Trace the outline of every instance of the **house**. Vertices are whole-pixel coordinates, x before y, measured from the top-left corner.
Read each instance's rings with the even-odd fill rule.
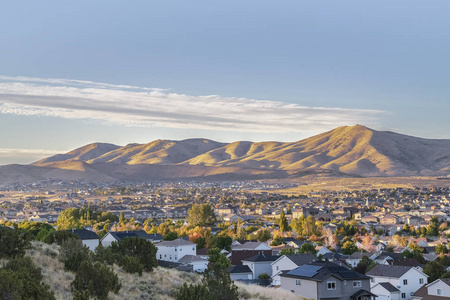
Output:
[[[250,279],[258,279],[261,274],[265,273],[269,275],[270,276],[272,276],[272,262],[273,262],[279,258],[278,256],[266,255],[263,253],[244,259],[242,259],[242,265],[247,265],[250,269],[252,272],[252,278]]]
[[[330,262],[318,261],[284,272],[280,275],[281,279],[281,288],[288,290],[303,298],[312,299],[331,299],[354,300],[363,300],[367,299],[374,300],[376,296],[370,292],[370,278],[367,276],[340,266]]]
[[[95,232],[84,229],[79,229],[77,230],[71,230],[70,232],[75,235],[81,239],[83,245],[88,246],[89,250],[94,251],[95,249],[99,244],[99,238],[97,234]]]
[[[193,255],[189,254],[184,256],[180,259],[177,261],[180,263],[191,265],[193,269],[193,271],[200,273],[204,272],[206,269],[208,265],[208,260],[196,255]]]
[[[353,268],[357,266],[361,260],[362,260],[363,256],[367,256],[368,258],[373,259],[375,255],[373,253],[361,252],[355,252],[349,256],[345,259],[346,263]]]
[[[412,300],[439,300],[450,299],[450,278],[442,278],[436,280],[429,284],[423,286],[413,294]]]
[[[282,271],[288,271],[296,268],[302,265],[308,264],[318,260],[314,255],[310,254],[286,254],[288,255],[283,255],[273,262],[271,263],[272,269],[272,285],[276,286],[281,284],[280,279],[280,275]]]
[[[259,254],[263,254],[267,256],[272,256],[272,250],[270,246],[263,242],[253,242],[249,241],[242,244],[236,243],[231,246],[231,265],[242,265],[241,259],[242,260]]]
[[[138,231],[134,231],[112,232],[108,232],[100,241],[104,247],[108,247],[109,246],[114,242],[118,242],[118,241],[128,237],[136,237],[143,238],[154,243],[160,242],[162,239],[162,235],[160,234],[147,234],[144,230],[140,230]]]
[[[186,255],[191,255],[196,256],[196,244],[185,240],[182,238],[178,238],[171,241],[163,241],[154,245],[157,247],[157,259],[166,261],[177,262]]]
[[[408,266],[386,265],[376,265],[375,267],[365,274],[371,277],[371,287],[375,287],[379,283],[386,282],[390,283],[400,291],[400,300],[411,300],[414,293],[427,282],[428,275],[425,274],[418,269],[414,267]],[[388,296],[388,294],[376,294],[380,297]]]
[[[232,280],[251,280],[253,276],[253,272],[251,270],[248,265],[238,265],[228,268],[227,270],[230,274],[231,281]]]
[[[400,290],[392,285],[391,283],[387,282],[380,282],[371,288],[371,292],[375,294],[376,295],[378,295],[376,300],[401,300],[400,295]]]

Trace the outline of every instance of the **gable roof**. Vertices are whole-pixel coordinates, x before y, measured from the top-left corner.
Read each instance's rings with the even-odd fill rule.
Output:
[[[247,265],[236,265],[227,269],[228,272],[231,273],[253,273]]]
[[[178,262],[183,263],[200,262],[208,262],[208,261],[204,259],[199,256],[195,255],[186,255],[182,257]]]
[[[263,242],[246,242],[242,244],[236,244],[231,246],[231,250],[233,251],[238,250],[272,250],[270,246],[269,246]]]
[[[381,286],[386,290],[389,292],[399,292],[400,290],[392,285],[391,283],[387,282],[380,282],[382,283],[377,283]]]
[[[366,275],[371,276],[378,276],[395,278],[399,278],[412,269],[413,269],[419,272],[418,270],[413,267],[409,266],[387,265],[376,265],[376,266],[366,273]]]
[[[369,277],[331,262],[319,261],[305,265],[301,266],[293,270],[287,271],[283,271],[280,276],[283,277],[301,278],[303,279],[317,281],[321,282],[331,276],[333,276],[341,280],[360,279],[369,279]]]
[[[278,256],[266,255],[262,253],[245,259],[242,259],[242,261],[257,262],[272,262],[278,259],[280,257]]]
[[[98,240],[99,238],[97,234],[95,232],[84,229],[78,229],[76,230],[69,230],[71,231],[68,231],[77,236],[82,240]]]
[[[141,230],[137,231],[132,231],[112,232],[108,232],[118,241],[124,239],[128,237],[137,237],[152,241],[158,240],[162,240],[162,235],[157,233],[153,234],[147,234],[144,230]]]
[[[170,241],[163,241],[159,243],[156,244],[157,247],[161,246],[172,247],[190,245],[196,245],[196,244],[185,240],[181,238],[177,238],[177,239]]]
[[[313,262],[319,260],[312,254],[287,254],[286,257],[298,266],[299,266]]]

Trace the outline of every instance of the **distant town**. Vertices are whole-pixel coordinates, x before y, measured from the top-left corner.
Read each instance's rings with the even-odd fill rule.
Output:
[[[72,230],[92,252],[101,244],[106,247],[127,237],[134,236],[150,240],[157,248],[156,258],[160,267],[173,268],[184,271],[203,273],[208,269],[208,253],[211,248],[218,248],[229,260],[230,266],[227,270],[232,281],[284,289],[306,299],[324,299],[333,293],[333,299],[405,299],[447,299],[450,295],[450,260],[448,256],[450,231],[450,187],[383,188],[366,190],[314,191],[305,194],[286,195],[270,191],[296,187],[291,183],[268,183],[260,181],[202,182],[191,181],[117,184],[70,182],[48,180],[25,185],[12,185],[0,189],[0,224],[13,228],[32,227],[41,223],[48,224],[59,230]],[[73,210],[84,213],[80,220],[66,221]],[[199,211],[209,206],[213,215],[205,218]],[[94,219],[92,214],[102,212],[105,219]]]

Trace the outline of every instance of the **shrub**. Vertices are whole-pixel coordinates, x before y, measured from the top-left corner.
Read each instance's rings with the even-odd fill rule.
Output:
[[[153,243],[142,238],[134,237],[129,237],[116,242],[111,243],[111,251],[116,255],[116,261],[120,262],[120,258],[125,256],[129,256],[136,257],[142,265],[144,270],[150,272],[158,265],[156,258],[157,249]]]
[[[260,279],[270,279],[270,276],[266,273],[262,273],[257,277]]]
[[[69,271],[76,272],[83,261],[89,260],[89,254],[90,252],[88,248],[82,244],[81,240],[75,239],[69,239],[62,242],[61,246],[60,255],[60,259],[64,264],[64,270]]]
[[[30,240],[22,234],[16,229],[12,229],[7,227],[0,227],[0,258],[13,258],[25,255],[25,253],[31,246]]]
[[[120,260],[120,264],[125,272],[132,273],[132,274],[137,273],[141,276],[143,271],[143,266],[140,262],[140,261],[137,257],[126,255]]]
[[[177,300],[210,300],[211,296],[208,288],[205,286],[199,284],[197,285],[191,285],[187,286],[185,282],[177,294]]]
[[[120,283],[117,276],[111,268],[102,264],[97,262],[93,263],[89,261],[83,261],[80,265],[76,276],[74,280],[71,284],[72,290],[79,298],[86,295],[88,290],[90,296],[96,297],[100,300],[107,300],[108,292],[111,291],[117,294],[121,287]]]
[[[21,257],[10,260],[5,267],[4,271],[0,277],[0,299],[32,299],[53,300],[55,299],[54,295],[49,286],[42,283],[42,276],[41,269],[34,264],[30,257]],[[12,280],[14,287],[9,286]],[[14,297],[13,295],[19,295],[18,297]],[[6,296],[10,294],[10,297]]]
[[[63,242],[68,240],[71,239],[79,239],[79,237],[68,231],[56,231],[52,232],[45,237],[43,241],[48,244],[52,244],[55,243],[61,246]]]

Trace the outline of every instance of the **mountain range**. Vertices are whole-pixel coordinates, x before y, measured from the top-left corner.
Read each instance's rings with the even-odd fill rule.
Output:
[[[450,140],[426,139],[385,131],[377,131],[361,125],[339,127],[333,130],[295,142],[252,142],[242,141],[230,143],[222,143],[206,139],[189,139],[180,141],[166,140],[158,140],[145,144],[131,144],[124,146],[102,143],[89,144],[64,154],[58,154],[38,161],[29,165],[10,165],[0,166],[0,183],[27,182],[52,178],[64,180],[105,181],[137,181],[183,179],[226,180],[295,178],[310,174],[327,174],[331,176],[361,177],[380,176],[444,176],[450,174]]]

